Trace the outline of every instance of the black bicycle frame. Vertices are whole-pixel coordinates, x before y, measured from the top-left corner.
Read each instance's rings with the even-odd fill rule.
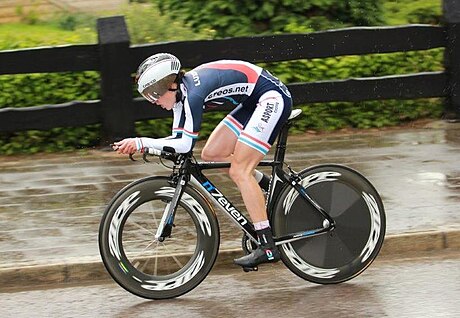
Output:
[[[282,237],[274,237],[275,243],[278,245],[328,232],[334,227],[334,222],[330,216],[308,195],[306,189],[298,182],[301,178],[289,167],[291,174],[286,173],[283,169],[283,166],[290,123],[288,122],[283,128],[278,137],[274,159],[261,161],[258,166],[268,166],[272,168],[272,179],[266,204],[268,213],[274,209],[277,200],[287,183],[295,188],[299,195],[324,217],[323,227],[289,234]],[[175,197],[179,199],[188,181],[184,176],[192,175],[196,180],[216,203],[222,208],[236,224],[240,228],[257,244],[257,236],[252,223],[231,202],[202,172],[204,170],[230,168],[230,162],[203,162],[193,163],[189,158],[182,166],[184,173],[180,173],[180,181],[177,185]],[[173,214],[174,204],[168,214],[169,218]]]

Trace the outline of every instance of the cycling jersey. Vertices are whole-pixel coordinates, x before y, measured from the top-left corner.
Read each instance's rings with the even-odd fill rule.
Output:
[[[292,103],[291,96],[285,85],[267,71],[260,67],[244,61],[228,60],[222,60],[204,64],[186,73],[179,86],[182,93],[182,100],[176,103],[173,108],[174,117],[172,131],[172,135],[166,138],[156,139],[143,137],[135,139],[139,150],[146,147],[163,150],[164,147],[170,147],[180,153],[186,153],[192,149],[198,136],[201,127],[203,110],[207,108],[217,108],[230,105],[235,108],[225,118],[222,122],[238,137],[238,141],[242,142],[264,154],[266,154],[273,143],[282,125],[287,119],[291,111]]]

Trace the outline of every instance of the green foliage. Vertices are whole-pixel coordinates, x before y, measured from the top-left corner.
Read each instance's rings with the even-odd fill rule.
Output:
[[[58,104],[78,100],[93,100],[99,98],[99,74],[95,72],[80,72],[48,74],[5,75],[0,77],[0,107],[23,107],[48,104]],[[0,153],[10,154],[19,153],[32,153],[46,151],[63,151],[77,148],[95,146],[99,144],[99,137],[98,124],[86,127],[70,128],[57,128],[46,131],[27,131],[0,135]]]
[[[100,75],[96,72],[70,72],[64,73],[13,75],[0,75],[0,108],[58,104],[78,100],[92,100],[100,98]],[[0,25],[0,50],[17,49],[42,46],[79,43],[94,43],[97,37],[94,28],[89,26],[96,20],[89,16],[78,14],[63,14],[44,24],[40,21],[37,25],[23,24],[6,24]],[[30,131],[5,134],[0,134],[0,154],[27,153],[54,151],[62,151],[79,148],[97,146],[100,142],[99,130],[101,125],[92,125],[87,127],[65,128],[57,128],[47,131]],[[151,41],[162,41],[211,38],[211,31],[196,32],[178,23],[170,23],[171,19],[165,16],[159,15],[159,10],[144,8],[137,4],[126,8],[127,23],[133,43],[143,43]],[[138,123],[138,131],[150,135],[159,130],[163,134],[155,136],[163,136],[170,133],[170,124],[163,120],[153,126],[150,122]],[[133,96],[138,96],[136,91]]]
[[[159,8],[140,4],[128,6],[124,11],[133,44],[139,43],[197,39],[267,33],[302,33],[354,25],[382,24],[380,1],[298,0],[282,0],[256,1],[242,0],[227,2],[221,0],[211,1],[191,1],[163,0]],[[292,61],[262,65],[286,83],[367,77],[442,70],[443,49],[428,51]],[[293,128],[293,132],[304,132],[309,129],[328,130],[350,127],[365,128],[386,126],[420,118],[439,117],[442,107],[440,98],[404,101],[396,100],[373,101],[358,103],[321,103],[302,105],[304,114]],[[99,74],[95,72],[10,75],[0,76],[0,108],[62,103],[74,100],[90,100],[99,98]],[[45,24],[39,21],[35,25],[15,24],[0,24],[0,50],[70,43],[94,43],[96,39],[92,17],[64,14]],[[60,151],[97,146],[99,142],[99,125],[75,128],[56,128],[49,131],[30,131],[0,135],[0,153],[30,153],[48,151]],[[394,0],[383,1],[385,24],[426,23],[440,15],[440,4],[431,0],[416,0],[407,3]],[[162,137],[170,134],[171,120],[160,119],[136,123],[137,134],[143,136]],[[206,138],[225,114],[213,112],[204,115],[200,138]],[[165,15],[165,11],[175,15],[175,19]],[[190,25],[181,23],[186,18]]]
[[[287,83],[300,82],[309,82],[327,80],[336,80],[352,78],[373,77],[443,70],[443,49],[434,49],[425,51],[385,54],[378,54],[359,56],[350,56],[276,63],[263,65],[282,80]],[[296,123],[295,129],[300,132],[308,129],[331,130],[347,127],[366,128],[396,125],[402,122],[423,118],[434,117],[439,117],[442,110],[442,101],[438,99],[430,99],[428,100],[393,100],[369,101],[358,103],[347,103],[341,102],[304,105],[300,107],[304,110],[303,120]]]
[[[443,49],[431,49],[433,50],[422,51],[402,52],[387,54],[374,54],[359,56],[347,56],[318,59],[302,60],[265,64],[263,66],[268,69],[283,81],[287,83],[300,82],[308,82],[326,80],[382,76],[443,70]]]
[[[76,31],[83,28],[86,29],[94,27],[96,23],[96,18],[90,15],[82,13],[74,13],[64,12],[58,14],[54,17],[53,21],[60,29],[65,30],[72,31]]]
[[[42,74],[10,75],[5,75],[0,77],[0,90],[2,93],[0,96],[0,108],[11,107],[22,107],[49,104],[56,104],[78,100],[93,100],[99,98],[99,73],[88,71],[86,72],[74,72]]]
[[[13,107],[23,107],[50,104],[58,104],[78,100],[91,100],[99,98],[99,74],[95,72],[75,72],[40,74],[8,75],[0,75],[0,108]],[[47,131],[32,131],[9,133],[0,134],[0,153],[6,154],[62,151],[98,145],[99,141],[99,131],[98,124],[86,127],[70,128],[57,128]],[[55,45],[67,43],[84,43],[94,41],[95,35],[86,30],[75,32],[64,31],[52,25],[5,24],[0,26],[0,50],[17,49],[47,45]]]
[[[349,127],[364,129],[398,125],[402,123],[424,118],[439,118],[442,111],[442,100],[437,98],[431,99],[409,100],[406,101],[396,100],[368,101],[357,103],[318,103],[300,106],[303,111],[303,115],[302,120],[295,122],[292,132],[302,133],[309,129],[318,130],[334,130]]]
[[[39,15],[34,7],[33,9],[32,9],[28,11],[24,10],[24,6],[17,6],[15,12],[16,10],[16,15],[20,18],[21,22],[28,24],[33,25],[39,22]]]
[[[439,24],[441,15],[441,7],[442,1],[424,0],[401,1],[399,0],[386,0],[383,4],[383,8],[385,23],[391,25],[399,25],[412,23],[435,24]]]
[[[308,1],[300,0],[237,0],[233,1],[219,0],[212,1],[192,0],[151,0],[161,8],[162,12],[167,12],[182,21],[188,21],[195,31],[205,28],[211,28],[216,30],[216,37],[238,36],[268,33],[286,33],[293,26],[306,28],[313,30],[328,29],[342,27],[349,25],[374,25],[381,24],[381,0],[312,0]]]
[[[71,151],[77,149],[81,149],[98,146],[100,137],[100,125],[90,125],[85,127],[67,128],[55,128],[48,131],[29,131],[17,133],[5,134],[0,134],[0,154],[10,154],[33,153],[44,152]]]
[[[167,41],[191,40],[212,38],[214,33],[211,29],[204,28],[197,32],[193,30],[187,25],[178,21],[176,21],[167,15],[161,14],[159,9],[155,6],[138,4],[134,3],[124,9],[124,14],[128,28],[132,44],[153,43]]]
[[[218,0],[214,1],[188,0],[150,0],[159,6],[163,12],[167,12],[178,19],[189,23],[196,30],[207,28],[215,29],[217,38],[231,36],[245,36],[254,34],[281,33],[305,33],[317,30],[330,29],[350,26],[387,24],[386,20],[390,17],[397,19],[405,18],[404,23],[425,23],[431,20],[433,16],[439,16],[438,5],[431,0],[417,0],[405,3],[397,0],[378,1],[372,0],[365,1],[341,0],[280,0],[258,1],[243,0],[231,1]],[[380,76],[428,71],[442,71],[442,50],[431,51],[359,56],[351,56],[325,59],[303,60],[262,65],[286,83]],[[439,116],[441,109],[440,99],[431,100],[409,101],[394,100],[388,101],[373,101],[358,103],[330,103],[306,105],[302,106],[305,115],[302,121],[298,121],[295,130],[302,131],[306,129],[335,129],[349,126],[363,128],[394,125],[404,121],[425,117]],[[209,114],[210,125],[215,125],[219,119]],[[201,136],[206,135],[202,130]]]

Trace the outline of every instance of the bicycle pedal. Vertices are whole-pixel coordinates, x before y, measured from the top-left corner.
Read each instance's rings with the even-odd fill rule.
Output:
[[[243,267],[243,271],[245,272],[258,271],[258,266],[253,266],[255,267]]]

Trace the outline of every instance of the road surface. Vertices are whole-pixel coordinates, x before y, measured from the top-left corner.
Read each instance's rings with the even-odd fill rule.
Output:
[[[293,274],[281,264],[264,266],[258,272],[246,273],[238,269],[221,270],[213,271],[200,286],[180,298],[163,301],[151,301],[133,296],[114,283],[87,286],[59,287],[45,290],[9,291],[0,294],[0,309],[2,317],[177,317],[185,318],[198,317],[284,317],[405,317],[460,317],[460,251],[456,250],[441,254],[437,253],[402,259],[379,259],[360,276],[348,282],[337,285],[321,286],[304,281]]]

